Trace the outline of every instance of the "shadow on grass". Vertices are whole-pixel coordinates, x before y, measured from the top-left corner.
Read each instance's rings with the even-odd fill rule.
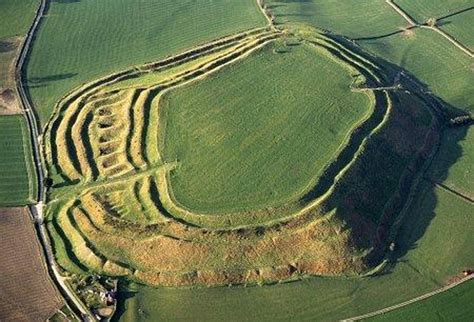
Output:
[[[437,20],[439,21],[444,19],[458,15],[469,11],[474,10],[474,6],[472,6],[467,8],[466,8],[449,14],[438,18]]]
[[[81,1],[82,0],[52,0],[51,2],[55,3],[66,4],[73,3],[77,3]]]
[[[436,213],[436,209],[438,202],[435,192],[435,185],[425,179],[417,188],[416,197],[413,202],[403,224],[400,229],[396,241],[398,250],[394,252],[392,260],[398,262],[411,250],[417,248],[417,242],[422,238],[430,224]],[[458,159],[463,156],[463,152],[462,147],[457,143],[463,140],[467,136],[468,126],[460,127],[455,130],[448,128],[444,129],[442,135],[452,137],[454,142],[449,152],[442,155],[444,161],[441,167],[437,167],[434,181],[439,182],[444,182],[448,177],[448,171],[451,166],[455,164]],[[440,151],[436,152],[435,159],[441,157]]]
[[[0,40],[0,53],[10,52],[11,51],[16,50],[17,46],[17,45],[15,42],[6,40],[2,40],[1,42]]]
[[[435,118],[433,135],[429,140],[430,150],[423,149],[418,157],[407,166],[411,173],[398,182],[395,199],[391,204],[387,204],[379,211],[384,214],[372,223],[378,226],[376,237],[379,249],[370,259],[370,263],[376,266],[385,255],[392,263],[384,273],[390,273],[396,264],[401,261],[409,251],[417,247],[417,243],[424,235],[435,215],[438,204],[435,185],[426,181],[425,177],[434,161],[440,157],[439,146],[442,138],[448,136],[452,138],[450,152],[443,154],[443,164],[437,170],[433,181],[442,182],[448,178],[449,170],[463,155],[463,150],[459,143],[467,136],[468,126],[458,127],[455,131],[447,125],[450,118],[466,114],[463,110],[448,103],[433,94],[429,89],[429,85],[418,80],[409,70],[405,70],[399,66],[392,64],[378,57],[370,58],[384,69],[387,75],[394,77],[402,71],[401,85],[403,89],[424,103],[431,111]],[[343,219],[359,234],[363,233],[365,227],[360,227],[359,218],[346,214],[342,211],[338,211]],[[373,179],[378,181],[391,174],[381,170],[378,176]],[[389,230],[400,218],[401,222],[396,230],[390,234]],[[396,251],[390,252],[388,248],[392,240],[396,246]],[[421,177],[418,183],[412,180],[414,176],[421,173]],[[397,217],[406,206],[407,210],[403,218]],[[348,42],[341,37],[336,37],[339,41]],[[365,177],[370,176],[370,168],[368,168]],[[356,47],[355,51],[364,52],[360,48]],[[391,162],[386,162],[387,168]],[[359,185],[354,189],[360,189]],[[340,208],[340,204],[334,206]],[[341,202],[346,203],[347,199]],[[407,140],[406,144],[411,144]],[[376,165],[377,160],[373,160]]]
[[[28,84],[41,84],[48,83],[65,80],[66,79],[71,78],[77,75],[77,73],[64,73],[62,74],[51,75],[40,77],[32,77],[27,80]]]
[[[126,306],[125,303],[129,300],[136,296],[136,294],[139,292],[135,290],[131,283],[127,281],[124,279],[120,279],[118,285],[117,303],[117,307],[116,311],[111,320],[112,321],[119,321],[121,317],[125,314],[126,310]]]

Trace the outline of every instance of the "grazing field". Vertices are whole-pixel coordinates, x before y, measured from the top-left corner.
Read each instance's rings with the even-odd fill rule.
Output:
[[[406,307],[369,319],[369,321],[421,321],[472,321],[474,318],[474,306],[471,304],[474,297],[474,280],[469,281],[456,287],[447,291],[425,300],[417,302]]]
[[[441,28],[450,34],[459,41],[467,47],[472,51],[474,51],[474,36],[471,29],[472,21],[474,21],[474,7],[471,7],[471,10],[464,12],[460,14],[442,19],[439,24],[440,24]]]
[[[267,47],[240,63],[221,70],[207,79],[167,93],[161,100],[159,136],[163,138],[161,150],[164,162],[178,161],[177,169],[171,172],[170,187],[178,203],[193,211],[208,213],[221,213],[245,211],[277,206],[296,201],[314,185],[325,166],[336,155],[352,128],[370,114],[373,108],[373,98],[369,93],[348,91],[353,79],[344,66],[324,56],[319,55],[315,48],[307,45],[295,46],[280,54],[275,52],[283,45],[277,43]]]
[[[35,11],[39,4],[40,0],[2,0],[0,3],[0,41],[5,38],[9,38],[17,36],[23,36],[27,31],[34,17]]]
[[[405,69],[421,81],[438,96],[455,107],[471,113],[474,109],[474,102],[470,94],[474,88],[474,77],[471,58],[440,35],[431,30],[417,28],[403,31],[402,29],[408,27],[408,22],[384,1],[365,1],[361,3],[357,1],[311,1],[275,1],[268,5],[269,9],[275,17],[276,22],[290,25],[294,23],[306,23],[356,40],[359,45],[377,56]],[[441,28],[451,33],[466,45],[470,46],[471,33],[468,27],[472,11],[468,1],[461,0],[448,3],[440,1],[395,1],[411,15],[420,12],[424,15],[413,15],[421,23],[432,17],[440,19],[445,16],[465,9],[466,10],[439,21]]]
[[[395,2],[419,23],[424,23],[430,18],[435,18],[440,19],[443,17],[457,13],[466,9],[472,8],[472,3],[468,0],[452,0],[448,1],[438,0],[395,0]]]
[[[420,196],[416,198],[397,239],[397,251],[394,255],[395,265],[382,275],[364,278],[309,278],[299,282],[271,286],[198,289],[158,289],[135,285],[123,285],[121,302],[124,307],[117,318],[122,321],[152,321],[158,319],[169,321],[192,321],[196,320],[219,321],[225,319],[231,321],[249,320],[254,321],[286,321],[290,319],[328,321],[334,321],[370,312],[405,301],[444,286],[454,275],[459,276],[463,269],[474,266],[474,262],[471,255],[474,251],[471,234],[474,227],[472,219],[472,206],[449,193],[425,183],[420,189]],[[453,245],[446,251],[446,245]]]
[[[472,232],[474,225],[472,218],[472,203],[462,199],[440,187],[435,187],[430,183],[426,182],[420,186],[417,197],[413,202],[407,215],[407,224],[400,230],[399,248],[408,252],[406,257],[414,269],[424,276],[436,281],[440,284],[448,283],[449,278],[460,274],[463,269],[474,267],[472,239]],[[412,225],[411,230],[406,226]],[[413,249],[409,251],[411,245]]]
[[[435,182],[442,183],[446,185],[450,188],[474,199],[474,129],[471,127],[462,127],[455,129],[450,129],[446,130],[442,140],[438,154],[431,167],[428,174],[429,178]],[[453,158],[457,159],[455,163],[452,162]]]
[[[85,82],[106,74],[150,61],[157,60],[222,36],[252,28],[265,26],[266,20],[259,10],[255,0],[236,1],[232,0],[212,1],[205,0],[191,1],[164,0],[159,2],[151,0],[142,1],[128,0],[119,1],[113,0],[97,1],[91,0],[81,1],[55,1],[50,3],[48,11],[44,18],[34,43],[27,68],[28,87],[43,124],[50,118],[54,105],[61,97],[74,88]]]
[[[277,24],[292,22],[306,23],[315,27],[329,30],[334,33],[343,35],[351,38],[374,37],[383,35],[397,31],[402,28],[407,26],[407,22],[401,17],[389,6],[383,1],[376,0],[356,1],[352,0],[348,1],[329,0],[302,0],[292,1],[272,0],[267,2],[270,10],[275,15]]]
[[[31,147],[29,144],[29,136],[27,126],[23,116],[18,115],[16,116],[0,116],[0,205],[5,206],[24,205],[32,202],[36,192],[35,173],[33,166]]]
[[[44,321],[54,315],[63,305],[61,298],[49,277],[44,261],[41,248],[34,228],[34,224],[27,210],[23,208],[12,208],[8,209],[0,209],[0,251],[2,255],[0,262],[0,314],[2,321]]]
[[[419,80],[425,83],[429,90],[449,104],[470,113],[474,112],[474,96],[470,94],[474,91],[474,74],[472,70],[472,58],[465,54],[436,32],[425,29],[416,29],[408,33],[400,33],[380,39],[360,41],[361,45],[380,57],[407,70]]]
[[[36,0],[6,0],[0,2],[0,116],[4,114],[14,114],[19,113],[20,109],[16,98],[14,72],[14,65],[16,56],[23,37],[26,33],[33,17],[36,8],[40,2]]]

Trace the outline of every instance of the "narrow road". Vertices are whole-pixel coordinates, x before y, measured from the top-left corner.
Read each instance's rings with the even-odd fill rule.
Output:
[[[37,180],[37,194],[36,198],[38,202],[36,205],[30,205],[29,208],[38,225],[38,231],[46,256],[47,263],[53,273],[52,278],[56,281],[56,285],[61,287],[63,295],[67,295],[69,303],[73,303],[77,311],[82,313],[82,317],[84,321],[93,321],[95,320],[90,313],[78,299],[74,293],[69,288],[60,273],[51,248],[44,223],[43,206],[43,201],[45,196],[44,189],[44,171],[42,166],[40,153],[41,143],[41,127],[36,118],[33,107],[25,90],[22,73],[25,62],[31,46],[34,35],[38,28],[40,21],[43,16],[47,6],[47,0],[41,0],[41,3],[36,12],[34,20],[21,46],[20,53],[15,63],[15,79],[17,92],[20,100],[29,129],[31,139],[33,154],[33,158]]]
[[[366,314],[346,319],[341,321],[357,321],[365,319],[372,317],[392,311],[403,307],[419,301],[424,300],[433,296],[441,293],[451,289],[474,278],[474,273],[454,283],[433,291],[412,299],[392,306],[379,310]]]
[[[386,3],[389,5],[398,13],[412,26],[418,26],[418,23],[405,12],[404,10],[391,0],[386,0]]]
[[[38,225],[38,230],[41,240],[46,256],[46,260],[52,272],[57,283],[61,287],[63,294],[67,294],[69,303],[73,303],[77,311],[81,312],[83,321],[96,321],[91,315],[88,309],[84,305],[70,289],[67,285],[65,278],[61,275],[57,265],[55,261],[54,255],[50,246],[50,241],[44,224],[43,207],[43,203],[39,202],[38,204],[29,206],[30,210]]]
[[[20,50],[20,53],[15,63],[15,79],[17,91],[24,113],[29,128],[32,145],[33,157],[37,179],[37,195],[36,197],[38,201],[42,201],[44,197],[44,189],[43,184],[44,178],[44,174],[41,162],[40,151],[40,137],[41,129],[37,121],[34,111],[26,93],[23,83],[22,70],[28,53],[30,49],[31,43],[40,21],[46,9],[46,0],[41,0],[41,3],[36,13],[33,24],[31,26],[28,32]]]

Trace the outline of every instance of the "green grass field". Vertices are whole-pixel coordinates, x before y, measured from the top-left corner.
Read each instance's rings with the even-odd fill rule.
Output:
[[[407,70],[418,79],[426,84],[429,90],[453,106],[468,112],[474,112],[474,96],[469,94],[474,90],[474,74],[472,70],[472,59],[438,34],[430,30],[422,29],[416,29],[408,34],[402,33],[379,39],[360,41],[362,46],[377,55]]]
[[[27,127],[23,116],[0,116],[0,206],[13,206],[24,205],[30,203],[34,197],[36,187],[35,178],[31,154],[31,148],[27,142],[29,142],[29,136]]]
[[[435,18],[439,19],[447,15],[453,14],[460,11],[468,8],[472,6],[472,3],[468,0],[452,0],[448,1],[438,0],[395,0],[395,2],[419,23],[423,23],[430,18]]]
[[[442,183],[455,190],[472,197],[474,196],[474,144],[474,129],[471,127],[464,127],[456,129],[447,129],[441,143],[438,154],[429,171],[429,177],[436,182]],[[452,164],[453,158],[457,158],[456,162]],[[448,168],[448,173],[445,172]]]
[[[441,287],[450,277],[461,274],[461,270],[474,265],[472,235],[474,224],[472,217],[472,205],[441,189],[433,189],[431,184],[426,183],[421,186],[419,195],[414,202],[397,239],[397,251],[398,262],[388,274],[369,278],[343,279],[311,278],[304,281],[272,286],[196,289],[174,289],[160,288],[156,289],[133,285],[121,292],[125,313],[119,316],[120,321],[152,321],[157,319],[169,321],[191,321],[195,320],[216,321],[226,320],[233,321],[286,321],[292,319],[304,321],[333,321],[366,313],[402,302]]]
[[[14,86],[14,62],[21,39],[27,31],[33,18],[36,9],[39,4],[39,0],[5,0],[0,2],[0,92],[1,94],[4,88],[10,88]],[[7,105],[0,100],[0,114],[2,114],[2,109]]]
[[[0,206],[15,206],[30,203],[35,196],[36,186],[36,180],[31,155],[30,139],[26,122],[21,114],[16,116],[0,116]],[[5,89],[10,89],[10,94],[0,98],[0,114],[5,113],[9,114],[19,112],[15,100],[16,94],[14,90],[14,62],[21,39],[28,30],[39,2],[35,0],[6,0],[0,2],[0,94]]]
[[[474,318],[474,307],[472,304],[474,297],[474,280],[469,281],[454,288],[430,298],[410,305],[406,307],[369,319],[369,321],[418,321],[422,322],[443,321],[472,321]]]
[[[137,2],[133,0],[118,1],[114,0],[97,1],[93,0],[65,1],[52,2],[36,38],[27,68],[28,87],[43,124],[51,115],[54,105],[62,96],[80,84],[106,74],[150,61],[157,60],[219,37],[252,28],[265,26],[266,21],[254,0],[235,1],[231,0],[215,1],[202,0],[194,1],[190,0],[182,1],[167,0],[158,2],[150,0]]]
[[[170,184],[175,197],[179,203],[194,211],[211,213],[245,211],[283,205],[297,199],[314,185],[321,171],[336,154],[351,129],[372,111],[373,98],[363,93],[350,92],[349,87],[353,78],[343,65],[318,53],[315,48],[305,45],[291,47],[291,53],[274,53],[282,45],[277,44],[266,47],[243,61],[225,68],[205,80],[168,92],[163,98],[160,119],[160,137],[164,138],[161,150],[165,162],[178,161],[177,169],[172,171]]]
[[[401,28],[407,26],[407,22],[401,17],[389,6],[383,1],[375,0],[356,1],[320,0],[280,1],[276,0],[267,1],[270,9],[276,16],[276,23],[297,22],[301,22],[339,34],[352,38],[371,37],[382,35],[396,31]]]
[[[474,49],[474,36],[471,30],[472,21],[474,21],[474,9],[460,14],[440,20],[441,28],[450,34],[456,39],[469,48],[473,51]]]
[[[7,38],[17,36],[23,36],[28,30],[33,19],[36,9],[40,2],[39,0],[2,0],[0,3],[0,43],[3,38]]]

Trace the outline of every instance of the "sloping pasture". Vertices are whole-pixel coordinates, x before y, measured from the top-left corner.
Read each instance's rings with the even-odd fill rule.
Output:
[[[271,0],[267,2],[269,8],[276,18],[276,23],[298,22],[305,23],[318,28],[329,30],[334,33],[343,35],[351,38],[372,37],[388,34],[407,26],[407,22],[401,17],[389,6],[383,1],[377,0],[356,1],[354,0],[345,1],[335,0],[304,0],[297,1]]]
[[[47,13],[44,17],[32,49],[27,67],[27,78],[30,93],[43,123],[49,119],[54,105],[62,96],[82,83],[107,74],[149,61],[157,60],[214,39],[251,28],[265,26],[266,21],[254,0],[235,1],[231,0],[215,1],[200,0],[196,1],[183,1],[167,0],[163,1],[107,0],[103,1],[84,0],[80,1],[59,1],[51,2]]]
[[[430,298],[409,305],[409,306],[368,319],[368,321],[449,321],[470,321],[474,316],[474,308],[471,304],[474,297],[474,279],[454,288]]]
[[[474,200],[474,129],[472,127],[463,127],[455,129],[447,129],[442,139],[438,153],[431,166],[427,175],[430,180],[438,183],[442,183],[466,196]],[[456,164],[451,164],[453,158],[457,158]]]
[[[472,3],[468,0],[452,0],[448,1],[438,0],[395,0],[395,2],[419,23],[424,23],[430,18],[436,18],[438,19],[443,17],[472,7]]]
[[[474,110],[472,97],[474,75],[472,71],[472,59],[435,31],[417,28],[408,30],[403,30],[409,26],[408,22],[384,1],[311,1],[272,1],[268,5],[277,22],[289,25],[293,23],[304,23],[321,28],[327,29],[334,33],[354,39],[359,45],[380,57],[405,69],[423,82],[436,95],[455,107],[468,112]],[[451,14],[456,14],[451,17],[446,17],[443,26],[443,20],[439,21],[441,28],[451,33],[460,41],[467,41],[464,45],[469,46],[470,33],[468,26],[463,28],[468,21],[472,11],[469,2],[464,0],[450,1],[448,5],[445,1],[396,1],[407,13],[416,19],[418,23],[423,23],[431,17],[440,19]]]
[[[472,21],[474,21],[474,6],[472,9],[457,15],[443,19],[439,21],[441,28],[447,32],[467,47],[474,51],[474,36],[472,30]]]
[[[396,34],[385,38],[360,41],[361,45],[378,56],[409,71],[419,80],[425,83],[428,89],[445,101],[455,107],[471,113],[474,111],[474,96],[470,93],[474,92],[474,74],[472,70],[472,58],[465,54],[436,32],[425,29],[414,29],[409,32]]]

